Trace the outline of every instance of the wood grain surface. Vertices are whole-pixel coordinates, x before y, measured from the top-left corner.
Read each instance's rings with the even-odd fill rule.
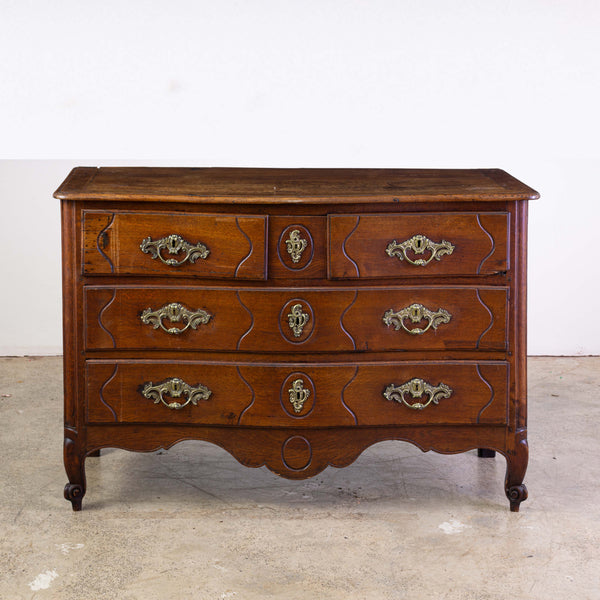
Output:
[[[98,200],[129,199],[146,201],[209,202],[221,203],[225,200],[252,204],[285,202],[326,204],[362,201],[402,202],[407,201],[436,202],[443,200],[486,201],[509,200],[525,200],[539,198],[538,193],[500,169],[270,169],[244,168],[175,168],[105,167],[97,168],[76,168],[54,194],[56,198],[67,200]]]

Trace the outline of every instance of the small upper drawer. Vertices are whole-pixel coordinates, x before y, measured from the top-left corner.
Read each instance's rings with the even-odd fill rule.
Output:
[[[266,279],[266,217],[187,213],[158,213],[83,211],[83,273],[87,275],[141,275],[216,278]]]
[[[330,279],[353,278],[370,278],[461,275],[487,275],[508,270],[508,213],[419,213],[384,215],[328,215],[329,240],[328,257],[328,275]]]

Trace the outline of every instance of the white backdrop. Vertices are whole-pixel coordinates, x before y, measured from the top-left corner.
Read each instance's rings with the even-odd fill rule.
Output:
[[[33,2],[0,1],[0,159],[0,171],[1,233],[0,354],[61,352],[59,210],[50,195],[73,165],[146,164],[214,166],[431,167],[502,167],[541,192],[543,198],[530,205],[529,351],[533,354],[600,354],[600,291],[597,243],[600,200],[596,178],[600,171],[600,3],[595,0],[563,2],[544,0],[481,2],[350,0],[256,1],[173,1]]]

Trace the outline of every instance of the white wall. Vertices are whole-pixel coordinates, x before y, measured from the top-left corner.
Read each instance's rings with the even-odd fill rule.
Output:
[[[530,206],[530,354],[600,354],[599,279],[596,237],[600,200],[596,178],[600,171],[600,3],[594,0],[563,2],[547,0],[480,2],[343,0],[182,2],[18,2],[0,1],[0,158],[22,160],[0,162],[1,233],[0,354],[60,352],[60,291],[58,202],[50,196],[71,166],[78,164],[181,164],[227,166],[502,167],[540,191],[543,198]]]

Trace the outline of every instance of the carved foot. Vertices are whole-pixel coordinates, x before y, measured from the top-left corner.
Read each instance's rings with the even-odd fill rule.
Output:
[[[484,448],[480,448],[477,450],[477,454],[479,458],[494,458],[496,454],[496,451],[494,450]]]
[[[64,497],[71,502],[74,511],[80,511],[82,506],[82,500],[85,494],[86,488],[85,465],[85,452],[77,443],[77,433],[73,430],[65,429],[64,452],[64,460],[68,481],[64,489]]]
[[[81,511],[82,505],[82,499],[85,494],[85,490],[81,485],[77,484],[67,483],[64,489],[64,498],[72,502],[72,507],[74,511]]]
[[[510,487],[506,490],[506,494],[510,502],[510,510],[513,512],[519,512],[520,503],[528,498],[528,492],[526,486],[523,484]]]
[[[526,437],[526,430],[522,429],[517,434],[517,440],[514,451],[506,454],[507,462],[507,469],[505,481],[505,491],[510,503],[510,510],[517,513],[521,502],[527,499],[528,495],[527,488],[523,483],[528,461],[528,447]]]

